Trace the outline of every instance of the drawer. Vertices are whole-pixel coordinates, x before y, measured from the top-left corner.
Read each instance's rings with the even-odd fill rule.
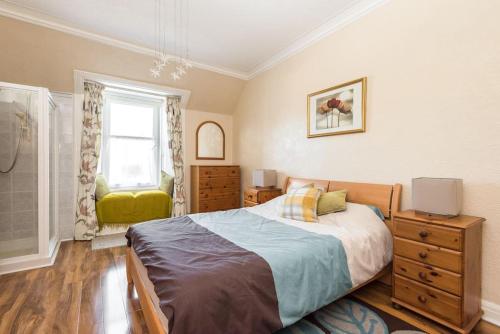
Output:
[[[215,177],[239,177],[240,175],[240,168],[237,166],[200,166],[199,168],[199,172],[200,178],[206,177],[210,178]]]
[[[258,205],[258,203],[246,200],[244,202],[244,207],[252,207],[256,205]]]
[[[462,277],[461,275],[444,270],[428,265],[422,264],[418,262],[395,256],[393,265],[394,273],[414,280],[459,296],[462,295]]]
[[[427,224],[396,218],[394,222],[394,234],[399,237],[414,240],[431,244],[456,250],[462,250],[462,231],[459,229],[450,228]]]
[[[221,177],[219,178],[200,178],[199,183],[199,188],[202,189],[220,188],[235,189],[239,191],[240,187],[240,178],[238,177]]]
[[[204,189],[199,191],[199,200],[208,199],[226,198],[231,197],[239,197],[240,195],[239,190],[230,189],[224,188],[214,188],[210,189]]]
[[[270,190],[268,191],[263,191],[259,192],[259,203],[264,203],[281,195],[281,190]]]
[[[262,190],[256,189],[247,189],[244,193],[244,199],[250,201],[262,204],[276,197],[281,195],[281,190],[279,189]]]
[[[401,238],[395,237],[394,240],[394,254],[400,256],[418,261],[427,264],[435,266],[458,273],[462,273],[462,253],[442,248],[435,246]]]
[[[208,212],[213,211],[226,210],[238,208],[240,207],[240,202],[239,198],[235,197],[233,198],[216,199],[206,200],[200,200],[199,205],[199,212]]]
[[[245,190],[244,195],[244,200],[258,203],[258,193],[257,191],[252,189],[247,189],[249,190]]]
[[[433,314],[454,324],[460,326],[462,321],[461,316],[461,299],[458,297],[422,284],[396,275],[394,285],[394,294],[395,298],[407,303],[429,313]]]

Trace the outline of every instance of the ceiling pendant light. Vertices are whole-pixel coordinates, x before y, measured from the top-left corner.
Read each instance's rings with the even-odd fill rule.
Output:
[[[189,0],[173,0],[173,7],[169,12],[168,4],[169,0],[155,0],[155,58],[150,73],[154,78],[159,78],[161,74],[167,67],[171,63],[175,66],[173,71],[170,74],[171,78],[176,81],[186,74],[188,69],[192,68],[192,64],[189,61],[188,35],[189,25]],[[172,21],[171,36],[169,36],[168,25],[168,13],[172,13]],[[170,52],[167,52],[168,47]]]

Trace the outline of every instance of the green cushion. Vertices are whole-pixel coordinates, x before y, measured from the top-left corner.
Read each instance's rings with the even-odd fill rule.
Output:
[[[319,197],[317,209],[317,215],[323,215],[335,212],[342,211],[346,209],[346,200],[347,190],[341,190],[337,191],[324,193]]]
[[[159,190],[149,190],[147,191],[139,191],[135,193],[129,192],[112,192],[104,196],[101,200],[96,203],[96,212],[100,228],[104,225],[128,224],[147,221],[156,219],[167,218],[171,216],[172,202],[171,197],[164,192]]]
[[[161,180],[159,189],[164,192],[171,196],[173,196],[174,181],[174,177],[170,175],[163,171],[161,171]]]
[[[108,186],[107,182],[105,178],[102,174],[97,174],[96,179],[96,187],[95,192],[96,200],[100,200],[102,198],[106,195],[110,193],[110,190]]]

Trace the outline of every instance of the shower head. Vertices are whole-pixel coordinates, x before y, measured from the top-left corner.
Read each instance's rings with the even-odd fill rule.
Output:
[[[16,114],[16,115],[20,120],[20,121],[23,125],[24,126],[27,120],[27,117],[26,112],[21,111],[17,111]]]
[[[31,141],[31,133],[29,125],[29,116],[26,109],[26,111],[24,111],[19,110],[15,112],[16,117],[19,119],[20,127],[20,131],[25,133],[25,138],[28,142]]]

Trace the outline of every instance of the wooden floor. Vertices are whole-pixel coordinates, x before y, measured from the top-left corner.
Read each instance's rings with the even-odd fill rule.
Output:
[[[62,333],[66,334],[79,333],[148,333],[135,290],[127,285],[125,269],[125,247],[118,247],[92,251],[90,242],[70,242],[63,242],[54,266],[45,268],[0,276],[0,333]],[[357,297],[430,333],[448,333],[446,330],[407,311],[400,311],[392,308],[387,287],[377,283],[368,286],[355,293]],[[474,333],[500,334],[500,328],[481,321]]]
[[[77,333],[147,333],[147,331],[137,295],[134,289],[129,288],[126,280],[125,263],[125,246],[92,251],[90,242],[70,242],[62,242],[55,264],[50,267],[0,276],[0,333],[62,333],[66,334]]]

